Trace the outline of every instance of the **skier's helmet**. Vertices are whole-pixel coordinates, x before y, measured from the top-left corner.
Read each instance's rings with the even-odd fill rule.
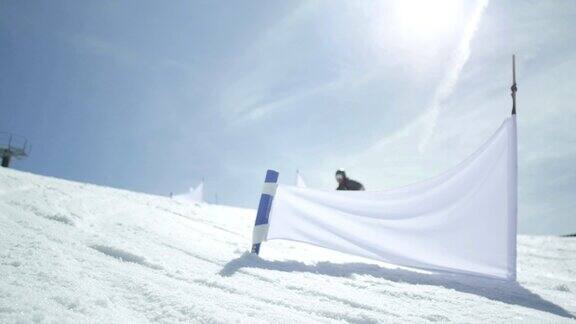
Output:
[[[344,170],[342,169],[338,169],[335,174],[336,181],[340,183],[341,182],[346,178],[346,174]]]

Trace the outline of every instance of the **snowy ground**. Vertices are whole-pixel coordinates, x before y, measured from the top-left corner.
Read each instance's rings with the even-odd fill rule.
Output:
[[[474,322],[504,322],[525,320],[533,322],[575,322],[576,306],[576,238],[538,237],[520,236],[519,242],[518,284],[514,283],[412,271],[304,245],[279,241],[264,243],[260,259],[247,253],[255,211],[220,206],[200,205],[191,206],[166,198],[43,177],[1,168],[0,173],[0,322],[236,322],[415,322],[438,321]]]

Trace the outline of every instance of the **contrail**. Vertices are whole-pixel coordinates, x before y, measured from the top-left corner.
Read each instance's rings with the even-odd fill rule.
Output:
[[[425,117],[424,133],[418,147],[419,152],[422,153],[426,147],[435,130],[438,117],[442,109],[442,104],[452,93],[464,66],[468,60],[470,55],[470,45],[480,22],[486,7],[488,6],[489,0],[479,0],[470,20],[466,27],[462,38],[457,48],[454,63],[447,72],[444,78],[436,90],[432,102],[431,108]]]

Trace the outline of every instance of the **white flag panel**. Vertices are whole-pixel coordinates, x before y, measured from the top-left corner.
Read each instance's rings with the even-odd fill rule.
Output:
[[[396,264],[426,269],[472,274],[514,280],[516,276],[516,225],[517,203],[516,121],[514,115],[505,121],[492,138],[470,157],[455,168],[433,179],[413,185],[380,192],[358,191],[326,191],[279,185],[271,209],[267,239],[284,239],[298,241]]]

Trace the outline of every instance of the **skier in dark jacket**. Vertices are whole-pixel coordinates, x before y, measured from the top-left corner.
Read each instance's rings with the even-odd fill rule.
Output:
[[[354,180],[348,178],[344,170],[337,170],[335,176],[338,183],[338,188],[335,190],[361,190],[361,191],[365,190],[364,186],[360,183]]]

